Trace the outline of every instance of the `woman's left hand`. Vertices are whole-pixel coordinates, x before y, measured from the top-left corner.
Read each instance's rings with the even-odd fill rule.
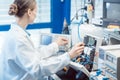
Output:
[[[57,46],[62,46],[68,44],[68,39],[64,37],[58,37],[56,41],[55,42],[59,45]]]

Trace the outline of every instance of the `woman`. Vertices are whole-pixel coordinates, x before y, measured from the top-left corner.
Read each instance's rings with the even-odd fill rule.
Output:
[[[36,1],[34,0],[15,0],[13,4],[10,7],[9,11],[9,15],[14,15],[16,18],[16,22],[11,24],[11,27],[6,36],[4,45],[2,51],[3,57],[4,59],[3,80],[46,80],[47,78],[47,76],[49,76],[55,73],[70,63],[70,59],[71,59],[77,56],[82,52],[84,48],[84,44],[82,43],[80,43],[76,45],[68,52],[64,53],[64,54],[57,57],[50,57],[54,55],[55,55],[58,50],[58,46],[64,45],[68,43],[67,39],[63,38],[62,37],[57,39],[57,40],[46,47],[44,47],[40,49],[35,49],[35,48],[28,34],[25,29],[26,29],[27,25],[33,23],[34,19],[35,19],[37,10]]]

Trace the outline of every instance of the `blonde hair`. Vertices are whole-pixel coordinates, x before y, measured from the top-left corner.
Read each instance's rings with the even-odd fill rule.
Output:
[[[36,4],[36,0],[14,0],[14,3],[10,5],[10,7],[8,13],[10,15],[14,15],[18,17],[22,17],[27,11],[29,9],[33,10],[34,9]]]

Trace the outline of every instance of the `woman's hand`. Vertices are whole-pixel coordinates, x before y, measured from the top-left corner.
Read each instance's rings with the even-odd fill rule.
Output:
[[[62,46],[68,44],[68,42],[67,38],[63,37],[58,37],[56,41],[55,42],[59,45],[57,46]]]
[[[84,43],[79,43],[77,44],[68,52],[70,56],[71,59],[76,57],[80,55],[84,49]]]

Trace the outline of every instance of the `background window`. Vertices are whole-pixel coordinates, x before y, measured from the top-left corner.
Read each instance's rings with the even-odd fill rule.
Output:
[[[84,12],[85,11],[80,9],[83,8],[84,8],[85,4],[85,1],[83,0],[71,0],[71,19],[73,23],[75,22],[79,22],[81,18],[81,16]]]
[[[16,19],[12,19],[15,18],[13,16],[9,16],[8,13],[9,7],[11,3],[12,5],[13,0],[0,0],[0,25],[5,25],[9,24]]]
[[[37,23],[47,22],[51,22],[51,16],[50,18],[51,14],[50,11],[51,13],[51,0],[36,0],[37,2],[38,8],[38,12],[37,17],[35,21]]]
[[[51,9],[50,0],[36,0],[37,2],[38,9],[37,16],[35,20],[35,23],[41,23],[46,22],[50,22],[51,21],[50,17],[51,19],[50,15],[51,15],[50,11]],[[14,0],[0,0],[0,25],[6,25],[12,23],[10,22],[14,22],[15,18],[14,20],[14,16],[9,16],[8,13],[9,8],[10,4],[12,4]]]

